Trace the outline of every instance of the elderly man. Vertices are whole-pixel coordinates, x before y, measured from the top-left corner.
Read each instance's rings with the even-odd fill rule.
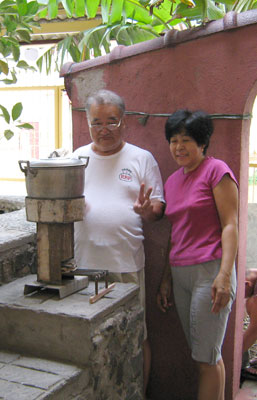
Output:
[[[84,221],[75,223],[75,258],[78,266],[90,269],[107,269],[110,273],[110,278],[114,281],[138,283],[140,289],[140,300],[143,307],[145,302],[144,275],[144,257],[142,219],[153,221],[162,217],[164,210],[163,189],[161,175],[156,161],[149,152],[131,144],[125,142],[123,137],[125,105],[122,99],[116,94],[107,90],[101,90],[88,99],[86,107],[87,117],[92,143],[79,148],[74,152],[74,156],[89,156],[90,160],[85,176],[85,194],[86,204]],[[145,327],[145,338],[143,346],[144,362],[144,389],[146,389],[150,368],[151,355]]]

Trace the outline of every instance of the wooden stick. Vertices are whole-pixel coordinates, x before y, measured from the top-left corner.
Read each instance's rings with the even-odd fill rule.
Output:
[[[91,296],[89,300],[90,304],[92,304],[99,300],[101,298],[106,294],[109,292],[114,288],[115,284],[116,283],[112,283],[109,287],[99,292],[97,295]]]

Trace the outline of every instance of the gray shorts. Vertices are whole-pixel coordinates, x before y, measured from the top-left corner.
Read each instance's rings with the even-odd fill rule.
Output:
[[[140,271],[128,273],[116,273],[110,272],[109,275],[109,281],[112,282],[133,283],[137,284],[139,287],[139,297],[140,303],[144,311],[144,340],[148,339],[147,338],[147,329],[146,325],[145,308],[145,275],[144,268],[140,270]]]
[[[229,314],[235,297],[236,287],[236,275],[234,266],[231,280],[232,286],[230,303],[217,314],[211,312],[212,305],[211,298],[211,287],[213,282],[219,271],[221,259],[212,261],[196,265],[177,267],[172,266],[173,290],[175,303],[183,329],[192,352],[192,358],[199,362],[204,362],[214,366],[221,359],[221,351],[226,329]]]

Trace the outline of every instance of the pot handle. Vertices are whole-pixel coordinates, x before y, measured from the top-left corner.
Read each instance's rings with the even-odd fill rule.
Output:
[[[21,170],[25,175],[26,177],[28,172],[29,172],[33,175],[36,175],[37,173],[37,171],[33,171],[32,167],[31,169],[30,166],[30,162],[27,160],[19,160],[18,162]],[[23,167],[22,165],[24,162],[27,166],[28,167]]]
[[[88,165],[89,161],[89,157],[87,156],[80,156],[77,158],[82,159],[86,159],[85,169]]]

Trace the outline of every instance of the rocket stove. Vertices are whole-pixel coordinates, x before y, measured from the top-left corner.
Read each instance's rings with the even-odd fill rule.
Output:
[[[37,275],[37,281],[24,287],[24,294],[47,289],[58,293],[59,298],[63,298],[88,286],[89,278],[95,281],[95,295],[90,297],[90,303],[93,303],[112,290],[115,284],[108,286],[108,270],[92,270],[85,268],[77,268],[74,258],[74,222],[83,220],[85,207],[84,186],[85,170],[89,161],[89,157],[82,157],[78,159],[66,159],[57,157],[43,160],[27,161],[19,161],[20,169],[24,172],[26,179],[26,187],[28,195],[25,199],[26,212],[27,220],[37,224],[37,256],[38,260]],[[105,289],[98,291],[98,282],[102,277],[105,281]],[[81,160],[85,158],[85,163]]]

